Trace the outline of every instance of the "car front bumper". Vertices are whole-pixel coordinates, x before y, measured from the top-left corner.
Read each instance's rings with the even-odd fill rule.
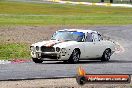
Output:
[[[70,56],[69,55],[69,54],[62,55],[61,53],[53,52],[31,52],[31,54],[32,58],[36,58],[44,60],[50,59],[48,60],[68,60]]]

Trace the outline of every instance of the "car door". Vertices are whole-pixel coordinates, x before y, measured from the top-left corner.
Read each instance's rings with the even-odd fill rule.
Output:
[[[100,37],[98,33],[93,33],[95,32],[91,33],[87,33],[85,44],[85,50],[86,58],[98,58],[102,56],[104,49],[104,45],[103,41]]]
[[[87,33],[85,41],[85,55],[86,59],[89,58],[95,58],[96,54],[97,56],[96,50],[96,46],[97,48],[95,41],[94,42],[94,37],[93,33]]]
[[[103,51],[104,53],[104,49],[105,47],[104,42],[101,38],[100,34],[96,33],[92,33],[94,45],[95,45],[93,49],[94,49],[95,57],[95,58],[102,57]]]

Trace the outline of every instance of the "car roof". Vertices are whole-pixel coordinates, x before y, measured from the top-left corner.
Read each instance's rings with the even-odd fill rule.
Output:
[[[74,31],[86,33],[94,33],[92,32],[97,33],[99,32],[91,30],[78,29],[64,29],[62,30],[57,30],[60,31],[70,31],[68,32],[72,31],[70,32]]]

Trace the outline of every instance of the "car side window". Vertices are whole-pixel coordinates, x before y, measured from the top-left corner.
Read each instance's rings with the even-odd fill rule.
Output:
[[[86,40],[86,42],[93,42],[93,40],[92,33],[87,33]]]
[[[94,43],[95,42],[99,41],[99,38],[97,33],[92,33],[93,39]]]

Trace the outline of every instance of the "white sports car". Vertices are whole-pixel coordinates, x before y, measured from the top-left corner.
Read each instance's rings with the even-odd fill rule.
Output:
[[[72,63],[76,63],[80,60],[93,59],[97,59],[103,61],[109,61],[111,55],[114,53],[115,49],[115,44],[112,42],[107,40],[103,40],[103,39],[100,33],[96,31],[89,30],[73,29],[63,29],[65,30],[60,30],[55,32],[49,41],[44,41],[33,44],[30,46],[32,59],[35,63],[41,63],[46,60],[60,60],[66,62]]]

